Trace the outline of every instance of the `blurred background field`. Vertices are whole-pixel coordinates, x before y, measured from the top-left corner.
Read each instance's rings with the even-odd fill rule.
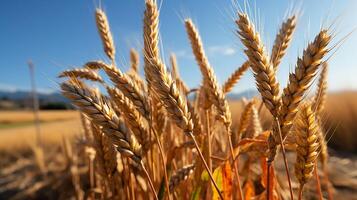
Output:
[[[357,154],[357,100],[357,92],[350,91],[348,92],[341,92],[328,94],[326,109],[324,116],[324,126],[327,131],[329,140],[329,146],[338,151],[344,153]],[[9,148],[27,148],[34,140],[35,135],[34,116],[31,110],[14,110],[10,111],[0,111],[0,150],[5,150]],[[72,110],[42,110],[40,114],[41,131],[44,143],[60,143],[63,136],[71,138],[81,133],[80,118],[79,112]],[[232,111],[234,127],[239,121],[243,105],[242,101],[238,100],[230,100],[230,107]],[[260,116],[264,127],[269,127],[271,123],[268,111],[264,107]]]

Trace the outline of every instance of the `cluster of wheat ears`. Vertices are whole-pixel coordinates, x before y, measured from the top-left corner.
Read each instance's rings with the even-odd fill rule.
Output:
[[[316,174],[318,197],[323,198],[317,169],[319,159],[326,178],[328,153],[321,122],[321,113],[323,109],[326,93],[326,79],[327,69],[326,56],[331,50],[329,46],[332,36],[327,29],[322,29],[308,45],[296,63],[295,70],[290,74],[287,86],[281,91],[276,75],[280,63],[289,45],[296,26],[297,17],[294,13],[282,23],[269,56],[254,25],[245,12],[238,12],[236,22],[238,39],[242,42],[247,59],[227,80],[224,84],[220,85],[206,55],[198,30],[190,18],[184,21],[189,42],[203,78],[199,87],[193,89],[188,87],[179,75],[177,62],[174,53],[170,58],[170,72],[160,55],[159,41],[159,12],[156,0],[145,0],[146,7],[143,22],[143,53],[145,80],[139,74],[139,54],[133,48],[130,52],[131,69],[124,73],[116,66],[116,50],[106,14],[99,8],[94,12],[98,30],[105,52],[111,62],[97,61],[89,61],[81,68],[69,69],[59,75],[67,79],[60,85],[62,92],[81,111],[90,160],[91,186],[90,194],[94,197],[122,199],[174,199],[266,199],[303,198],[304,185]],[[252,72],[262,100],[253,99],[246,102],[237,128],[232,128],[232,116],[226,96],[249,68]],[[279,182],[273,165],[280,150],[286,173],[286,181]],[[268,109],[274,122],[270,128],[264,130],[260,124],[259,112],[262,105]],[[295,169],[295,179],[290,177],[285,148],[296,154]],[[310,99],[305,98],[309,89],[320,71],[320,75],[316,95]],[[99,89],[88,84],[88,80],[98,83],[107,92],[101,93]],[[99,73],[101,69],[110,79],[110,83],[106,83]],[[193,100],[188,99],[188,95],[195,93]],[[80,193],[81,187],[75,189]],[[260,168],[254,168],[257,163]]]

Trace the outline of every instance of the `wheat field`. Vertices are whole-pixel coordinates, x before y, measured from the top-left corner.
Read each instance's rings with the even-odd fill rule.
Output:
[[[142,52],[136,49],[130,50],[130,70],[123,72],[116,64],[118,56],[107,16],[101,8],[95,9],[95,21],[106,59],[84,61],[84,66],[65,70],[58,75],[61,92],[79,111],[45,112],[40,114],[41,143],[35,143],[35,128],[27,124],[33,119],[30,112],[7,112],[0,116],[0,149],[5,161],[1,162],[0,198],[19,199],[235,199],[243,200],[256,199],[276,200],[281,199],[327,199],[352,198],[356,191],[356,173],[351,170],[357,163],[334,156],[328,147],[331,134],[339,133],[339,137],[347,137],[352,133],[345,131],[346,135],[330,128],[336,128],[345,114],[341,111],[355,113],[342,108],[338,116],[328,116],[336,100],[327,95],[327,75],[329,67],[328,58],[338,42],[332,30],[322,28],[306,46],[289,76],[287,86],[280,83],[275,76],[295,31],[298,14],[292,14],[282,21],[271,50],[267,50],[253,21],[246,12],[237,10],[235,21],[236,40],[243,44],[246,61],[221,83],[217,82],[216,69],[209,62],[198,28],[190,18],[184,19],[184,25],[194,58],[202,76],[200,85],[191,89],[180,76],[178,63],[174,53],[170,55],[170,63],[165,63],[161,53],[159,33],[160,21],[158,4],[155,0],[146,0],[142,31],[143,43]],[[240,77],[252,72],[259,95],[251,99],[231,101],[226,97],[239,82]],[[139,73],[141,56],[143,60],[143,75]],[[312,85],[316,86],[316,91],[311,93]],[[342,187],[353,188],[344,191]],[[353,149],[353,141],[349,148]]]

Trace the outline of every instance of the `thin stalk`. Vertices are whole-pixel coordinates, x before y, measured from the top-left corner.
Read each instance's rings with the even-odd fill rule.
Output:
[[[166,159],[164,153],[163,148],[158,135],[154,129],[152,127],[150,122],[150,127],[152,132],[154,133],[156,140],[158,144],[160,154],[162,161],[164,173],[165,182],[168,194],[169,200],[171,200],[171,196],[169,187],[169,183],[167,174],[166,163]]]
[[[90,155],[88,158],[89,166],[89,170],[88,168],[89,172],[90,186],[91,193],[90,191],[90,195],[93,200],[94,198],[94,190],[95,186],[94,183],[95,185],[94,175],[94,171],[93,167],[94,167],[93,163],[93,159],[91,159]]]
[[[261,101],[261,102],[258,109],[258,114],[260,114],[262,110],[263,106],[263,101]]]
[[[146,176],[149,183],[149,185],[153,193],[156,200],[158,200],[158,197],[153,184],[148,172],[145,167],[143,162],[141,160],[140,164]]]
[[[212,183],[213,183],[214,186],[221,199],[223,200],[223,197],[220,190],[219,189],[217,184],[214,180],[213,176],[210,169],[209,168],[206,161],[205,160],[201,151],[194,136],[192,132],[188,133],[191,138],[193,141],[196,149],[208,173]]]
[[[298,200],[302,200],[303,192],[303,186],[305,185],[300,185],[299,190],[299,196]]]
[[[279,120],[276,117],[275,120],[277,124],[279,135],[281,148],[283,156],[285,168],[286,174],[288,179],[288,183],[289,187],[291,200],[293,200],[293,194],[292,190],[291,181],[288,165],[287,159],[286,156],[285,148],[283,144],[283,140],[281,132]]]
[[[237,178],[238,192],[238,194],[241,200],[244,200],[243,195],[242,189],[240,181],[239,173],[237,165],[235,163],[234,151],[232,141],[230,130],[230,128],[227,128],[228,137],[230,150],[231,155],[232,159],[232,163],[234,167],[235,174]],[[239,159],[237,157],[237,164]]]
[[[319,200],[323,200],[323,195],[321,190],[321,186],[320,179],[318,173],[318,168],[317,161],[315,161],[315,166],[314,173],[316,180],[316,184],[317,192],[319,196]]]
[[[210,170],[212,171],[212,161],[211,157],[212,153],[211,141],[210,126],[210,116],[209,109],[206,109],[206,122],[207,130],[208,144],[207,142],[208,148],[208,165]]]
[[[268,162],[267,160],[267,180],[266,182],[267,186],[266,184],[267,189],[267,193],[265,194],[267,194],[267,198],[265,199],[270,200],[270,192],[271,194],[270,187],[270,170],[272,163],[273,162]]]
[[[328,200],[333,200],[333,192],[331,188],[330,183],[328,176],[328,173],[327,166],[324,170],[326,186],[327,186]]]

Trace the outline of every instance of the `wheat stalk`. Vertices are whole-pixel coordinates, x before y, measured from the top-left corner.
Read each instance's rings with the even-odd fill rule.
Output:
[[[282,58],[286,52],[287,49],[292,38],[294,31],[296,27],[296,20],[297,16],[293,15],[290,17],[282,24],[278,34],[276,36],[272,50],[271,58],[270,59],[274,69],[276,71],[280,63]]]
[[[248,58],[256,80],[257,88],[261,95],[265,105],[269,110],[273,116],[277,116],[281,104],[279,90],[279,85],[276,79],[275,71],[268,58],[265,48],[260,39],[259,33],[255,30],[254,26],[250,21],[247,15],[243,13],[238,13],[239,18],[235,21],[239,29],[238,33],[242,42],[246,48],[244,51]]]
[[[229,93],[234,87],[244,74],[249,68],[249,66],[250,66],[248,61],[247,61],[243,63],[238,69],[234,71],[231,75],[226,81],[223,85],[222,88],[224,94]]]
[[[98,31],[102,41],[104,49],[104,51],[109,58],[110,58],[113,63],[115,59],[115,47],[112,35],[110,29],[107,17],[104,11],[99,8],[97,8],[95,14],[96,23]]]

